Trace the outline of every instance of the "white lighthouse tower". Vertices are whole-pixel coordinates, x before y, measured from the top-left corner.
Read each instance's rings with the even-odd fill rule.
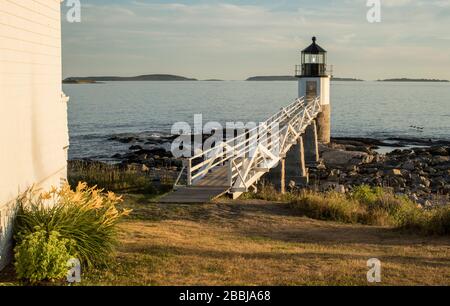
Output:
[[[330,95],[330,82],[332,71],[327,69],[327,52],[316,43],[316,37],[313,37],[311,45],[302,51],[301,56],[301,65],[296,65],[296,75],[299,79],[299,97],[305,97],[306,101],[309,102],[315,98],[320,96],[320,101],[322,108],[322,112],[317,118],[317,131],[318,141],[325,144],[331,143],[331,118]]]

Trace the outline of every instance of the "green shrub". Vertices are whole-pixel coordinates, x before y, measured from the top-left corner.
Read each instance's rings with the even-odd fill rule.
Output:
[[[385,192],[382,188],[373,188],[367,185],[360,185],[362,186],[358,186],[353,189],[352,198],[360,202],[368,204],[372,204],[376,202],[379,197],[383,195]]]
[[[112,254],[117,241],[117,225],[120,218],[131,211],[117,209],[117,205],[123,200],[112,193],[104,194],[96,188],[88,188],[86,184],[79,184],[74,192],[67,184],[60,190],[53,189],[50,193],[37,195],[34,191],[19,199],[19,209],[15,224],[16,240],[20,246],[23,238],[37,231],[37,229],[42,230],[49,234],[53,232],[58,232],[62,239],[67,239],[74,242],[73,248],[82,264],[88,267],[97,267],[107,264]]]
[[[408,199],[407,197],[394,195],[391,191],[378,188],[374,189],[372,198],[366,198],[366,202],[360,198],[360,203],[367,212],[367,224],[380,225],[386,225],[397,226],[402,223],[407,219],[415,217],[422,212],[415,203]]]
[[[19,279],[24,279],[34,284],[43,281],[53,281],[63,279],[67,274],[68,269],[67,264],[69,259],[74,256],[73,249],[74,242],[70,240],[62,238],[58,232],[53,231],[49,233],[44,230],[38,230],[23,237],[20,243],[15,248],[15,267]]]

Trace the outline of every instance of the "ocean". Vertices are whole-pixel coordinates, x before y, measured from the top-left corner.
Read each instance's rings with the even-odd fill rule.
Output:
[[[220,81],[202,82],[189,81],[185,82],[109,82],[98,84],[63,84],[63,90],[70,98],[68,110],[69,116],[70,146],[69,159],[77,159],[86,158],[109,161],[114,154],[126,152],[129,146],[110,139],[115,136],[142,134],[155,139],[170,134],[172,125],[177,122],[186,122],[193,124],[195,114],[202,114],[204,123],[211,121],[219,122],[223,124],[227,122],[256,122],[263,121],[281,108],[293,102],[297,97],[297,82],[288,81],[272,82]],[[380,82],[332,82],[331,89],[332,117],[332,136],[337,137],[367,137],[380,139],[397,138],[412,138],[450,140],[450,83]]]

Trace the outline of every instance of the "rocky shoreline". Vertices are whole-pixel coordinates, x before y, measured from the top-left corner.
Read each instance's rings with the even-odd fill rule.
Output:
[[[449,197],[450,193],[450,144],[446,141],[431,143],[424,141],[415,141],[414,145],[421,146],[408,149],[396,149],[386,154],[377,153],[379,142],[365,139],[335,139],[330,146],[321,146],[321,162],[316,166],[310,168],[310,174],[311,184],[322,190],[334,190],[342,193],[351,191],[353,186],[367,185],[392,189],[395,193],[405,195],[424,207],[428,207],[450,203]]]
[[[383,140],[368,138],[354,138],[348,137],[333,139],[330,145],[320,147],[321,163],[309,166],[310,186],[322,190],[335,190],[339,192],[351,192],[352,187],[364,184],[381,187],[390,188],[396,193],[405,195],[425,207],[449,203],[450,187],[450,141],[440,141],[425,139],[392,138]],[[170,135],[153,137],[145,134],[127,134],[112,136],[108,140],[128,147],[128,152],[121,154],[115,154],[111,156],[114,165],[121,169],[128,169],[153,174],[158,173],[175,177],[182,167],[182,161],[173,157],[169,149],[171,144],[175,137]],[[296,183],[291,182],[290,186],[294,187]],[[89,158],[83,162],[90,162]]]

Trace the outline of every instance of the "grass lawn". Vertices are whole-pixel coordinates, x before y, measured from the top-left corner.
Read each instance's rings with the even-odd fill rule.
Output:
[[[293,215],[287,204],[251,200],[235,202],[220,199],[216,204],[183,206],[157,204],[150,197],[130,195],[125,197],[125,205],[135,210],[121,225],[120,243],[115,262],[110,269],[91,272],[83,275],[82,285],[367,285],[367,259],[378,258],[382,263],[382,285],[450,285],[450,237],[426,237],[396,232],[388,228],[357,225],[350,225],[314,220]],[[0,276],[0,284],[15,284],[11,269]]]
[[[418,236],[396,232],[388,228],[357,225],[348,225],[331,222],[318,221],[302,217],[294,216],[287,205],[254,200],[235,202],[223,200],[215,204],[187,206],[177,205],[159,205],[142,196],[127,196],[126,205],[134,209],[132,216],[121,225],[122,230],[116,263],[109,271],[97,271],[84,276],[84,285],[367,285],[367,259],[378,258],[382,263],[382,285],[448,285],[450,281],[450,238]]]

